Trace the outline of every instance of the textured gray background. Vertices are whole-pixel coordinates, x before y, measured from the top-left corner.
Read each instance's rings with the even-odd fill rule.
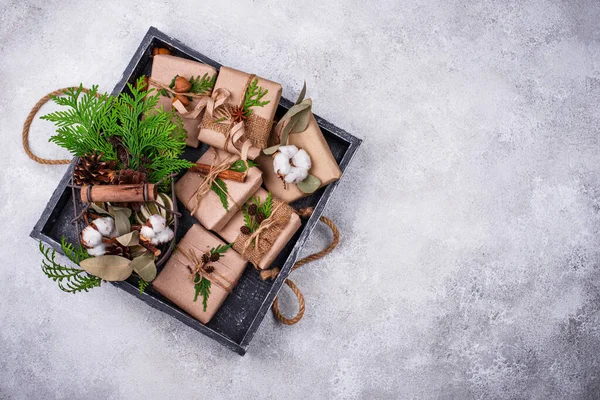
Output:
[[[3,142],[0,148],[0,247],[0,399],[107,398],[262,398],[266,399],[493,398],[586,399],[600,398],[600,265],[599,238],[600,182],[598,148],[600,84],[600,7],[596,1],[424,1],[419,6],[410,1],[231,1],[143,1],[130,5],[123,1],[0,1],[0,124]],[[244,359],[110,285],[83,295],[65,295],[39,271],[40,255],[29,233],[66,168],[33,164],[22,152],[19,135],[27,111],[45,92],[81,82],[110,91],[151,24],[215,59],[283,83],[285,96],[295,98],[305,78],[317,113],[366,140],[326,211],[344,232],[340,249],[326,259],[293,274],[307,298],[307,317],[295,327],[283,327],[269,314]],[[45,141],[52,133],[52,124],[37,120],[32,129],[33,149],[41,155],[58,158],[66,153]],[[320,248],[328,235],[322,228],[311,238],[307,252]],[[284,294],[288,308],[295,304]]]

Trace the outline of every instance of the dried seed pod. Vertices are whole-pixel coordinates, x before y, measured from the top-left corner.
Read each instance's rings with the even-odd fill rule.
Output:
[[[190,90],[192,86],[191,82],[187,79],[181,76],[177,76],[175,80],[173,90],[178,93],[186,93]]]
[[[169,49],[165,48],[154,48],[153,51],[153,55],[157,55],[164,54],[170,55],[171,53],[171,51]]]
[[[210,255],[210,260],[211,262],[215,262],[219,260],[220,258],[220,254],[218,253],[214,253]]]
[[[266,217],[263,213],[260,212],[256,214],[255,219],[258,224],[262,223]]]
[[[249,227],[244,225],[240,228],[240,232],[245,235],[250,235],[252,233],[250,228]]]
[[[250,204],[248,207],[247,211],[249,215],[253,216],[257,214],[258,208],[256,204]]]

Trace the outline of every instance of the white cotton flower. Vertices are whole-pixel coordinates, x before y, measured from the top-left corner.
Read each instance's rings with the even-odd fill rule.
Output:
[[[157,234],[157,236],[156,236],[160,243],[165,243],[173,239],[174,237],[174,232],[169,228],[167,228]]]
[[[308,171],[311,167],[311,161],[310,157],[307,152],[303,149],[300,149],[292,158],[292,164],[296,167],[302,168]]]
[[[115,231],[115,224],[113,218],[109,217],[101,217],[103,218],[98,218],[92,221],[92,224],[96,229],[99,232],[104,236],[109,237],[113,237],[111,236]]]
[[[148,218],[148,220],[151,226],[155,233],[158,233],[164,230],[167,226],[166,219],[162,216],[158,214],[154,214]]]
[[[150,227],[145,225],[141,227],[140,234],[143,238],[150,239],[154,238],[156,235],[155,231]]]
[[[280,146],[278,150],[281,154],[283,154],[289,159],[293,157],[298,151],[298,148],[294,145],[288,145],[284,146]]]
[[[85,247],[90,248],[97,246],[102,243],[102,234],[91,226],[88,226],[83,229],[81,239],[82,242]]]
[[[277,153],[274,158],[273,164],[274,170],[275,173],[281,175],[286,175],[290,172],[291,168],[291,165],[289,161],[289,157],[282,153]]]
[[[273,163],[274,172],[278,174],[286,183],[298,183],[306,179],[309,171],[312,165],[310,155],[303,149],[298,149],[295,145],[279,146],[278,152],[274,154]]]
[[[298,183],[302,181],[307,178],[308,174],[308,170],[304,168],[293,166],[295,167],[291,167],[291,171],[286,175],[285,176],[284,181],[287,183]]]
[[[106,245],[103,243],[101,243],[96,246],[88,249],[87,248],[87,253],[91,256],[100,256],[105,254],[106,252]]]

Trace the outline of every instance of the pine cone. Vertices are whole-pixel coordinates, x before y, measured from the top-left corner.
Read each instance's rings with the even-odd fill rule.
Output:
[[[212,255],[211,253],[210,260],[211,262],[215,262],[219,260],[220,258],[220,254],[218,253],[213,253]]]
[[[241,233],[247,235],[251,235],[251,230],[247,225],[246,227],[245,225],[241,227],[240,230]]]
[[[112,184],[136,184],[147,183],[147,177],[146,173],[138,171],[131,169],[125,169],[117,171],[113,174]]]
[[[248,214],[252,216],[254,216],[257,212],[258,208],[256,204],[250,204],[247,209]]]
[[[93,155],[82,156],[74,169],[73,176],[75,185],[80,185],[109,184],[116,165],[114,162],[107,162],[101,161],[102,155],[92,154]]]
[[[204,266],[203,269],[205,272],[209,274],[213,272],[214,270],[214,266],[208,265],[206,266]]]
[[[210,261],[210,257],[209,254],[203,254],[202,257],[202,262],[205,264],[209,262]]]
[[[257,216],[256,214],[255,219],[258,224],[262,223],[265,219],[265,214],[261,213],[257,213]]]
[[[130,248],[126,246],[124,246],[119,243],[115,241],[114,243],[110,243],[106,245],[106,254],[111,255],[116,255],[120,256],[131,259],[131,255]]]

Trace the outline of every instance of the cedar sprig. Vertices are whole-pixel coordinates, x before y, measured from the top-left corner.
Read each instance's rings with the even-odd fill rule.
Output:
[[[242,209],[245,224],[241,229],[242,233],[249,234],[254,233],[259,227],[262,221],[270,217],[273,209],[273,197],[271,192],[269,192],[266,199],[262,202],[258,196],[253,196],[252,198]]]
[[[245,115],[248,116],[252,113],[252,107],[262,107],[270,103],[270,100],[260,101],[269,91],[258,85],[258,78],[255,78],[248,86],[246,90],[245,98],[243,107]]]
[[[209,253],[212,255],[213,254],[218,254],[222,256],[223,256],[224,253],[231,248],[233,244],[231,243],[230,243],[226,245],[219,245],[216,247],[211,249]]]
[[[144,293],[146,289],[150,284],[150,282],[148,282],[138,277],[138,283],[139,293],[142,294]]]
[[[58,283],[59,288],[64,292],[73,293],[84,291],[86,292],[92,288],[101,286],[101,279],[92,275],[81,269],[67,266],[58,263],[55,259],[56,251],[50,248],[46,248],[40,240],[39,249],[44,258],[42,261],[42,270],[47,277]],[[66,242],[64,236],[61,241],[61,247],[66,256],[75,263],[77,263],[84,259],[90,257],[82,246],[76,247]]]
[[[54,103],[70,108],[66,110],[56,111],[40,118],[54,123],[57,127],[56,135],[52,136],[49,141],[53,142],[66,149],[77,157],[93,154],[102,154],[102,161],[117,161],[117,151],[107,140],[105,132],[114,122],[109,111],[115,99],[107,94],[98,95],[98,85],[93,86],[89,92],[84,92],[82,84],[77,88],[70,88],[63,91],[64,96],[52,96]]]
[[[217,75],[209,76],[207,72],[201,77],[198,75],[195,79],[192,75],[190,78],[191,87],[190,92],[197,94],[210,94],[212,91],[216,82]]]
[[[229,211],[228,196],[228,189],[226,184],[221,178],[216,178],[213,182],[210,189],[218,195],[223,207],[227,211]]]
[[[211,281],[197,273],[194,278],[195,290],[194,302],[196,302],[199,295],[203,296],[203,310],[206,311],[207,307],[207,302],[210,295]],[[210,261],[218,261],[219,258],[224,256],[224,253],[231,248],[232,244],[231,243],[226,245],[219,245],[216,247],[210,249],[209,254],[213,257],[210,257]]]
[[[171,97],[170,92],[163,88],[162,88],[158,90],[158,92],[159,94],[168,98],[170,98]],[[169,85],[169,88],[172,89],[174,88],[175,82],[175,81],[179,75],[175,75]]]

